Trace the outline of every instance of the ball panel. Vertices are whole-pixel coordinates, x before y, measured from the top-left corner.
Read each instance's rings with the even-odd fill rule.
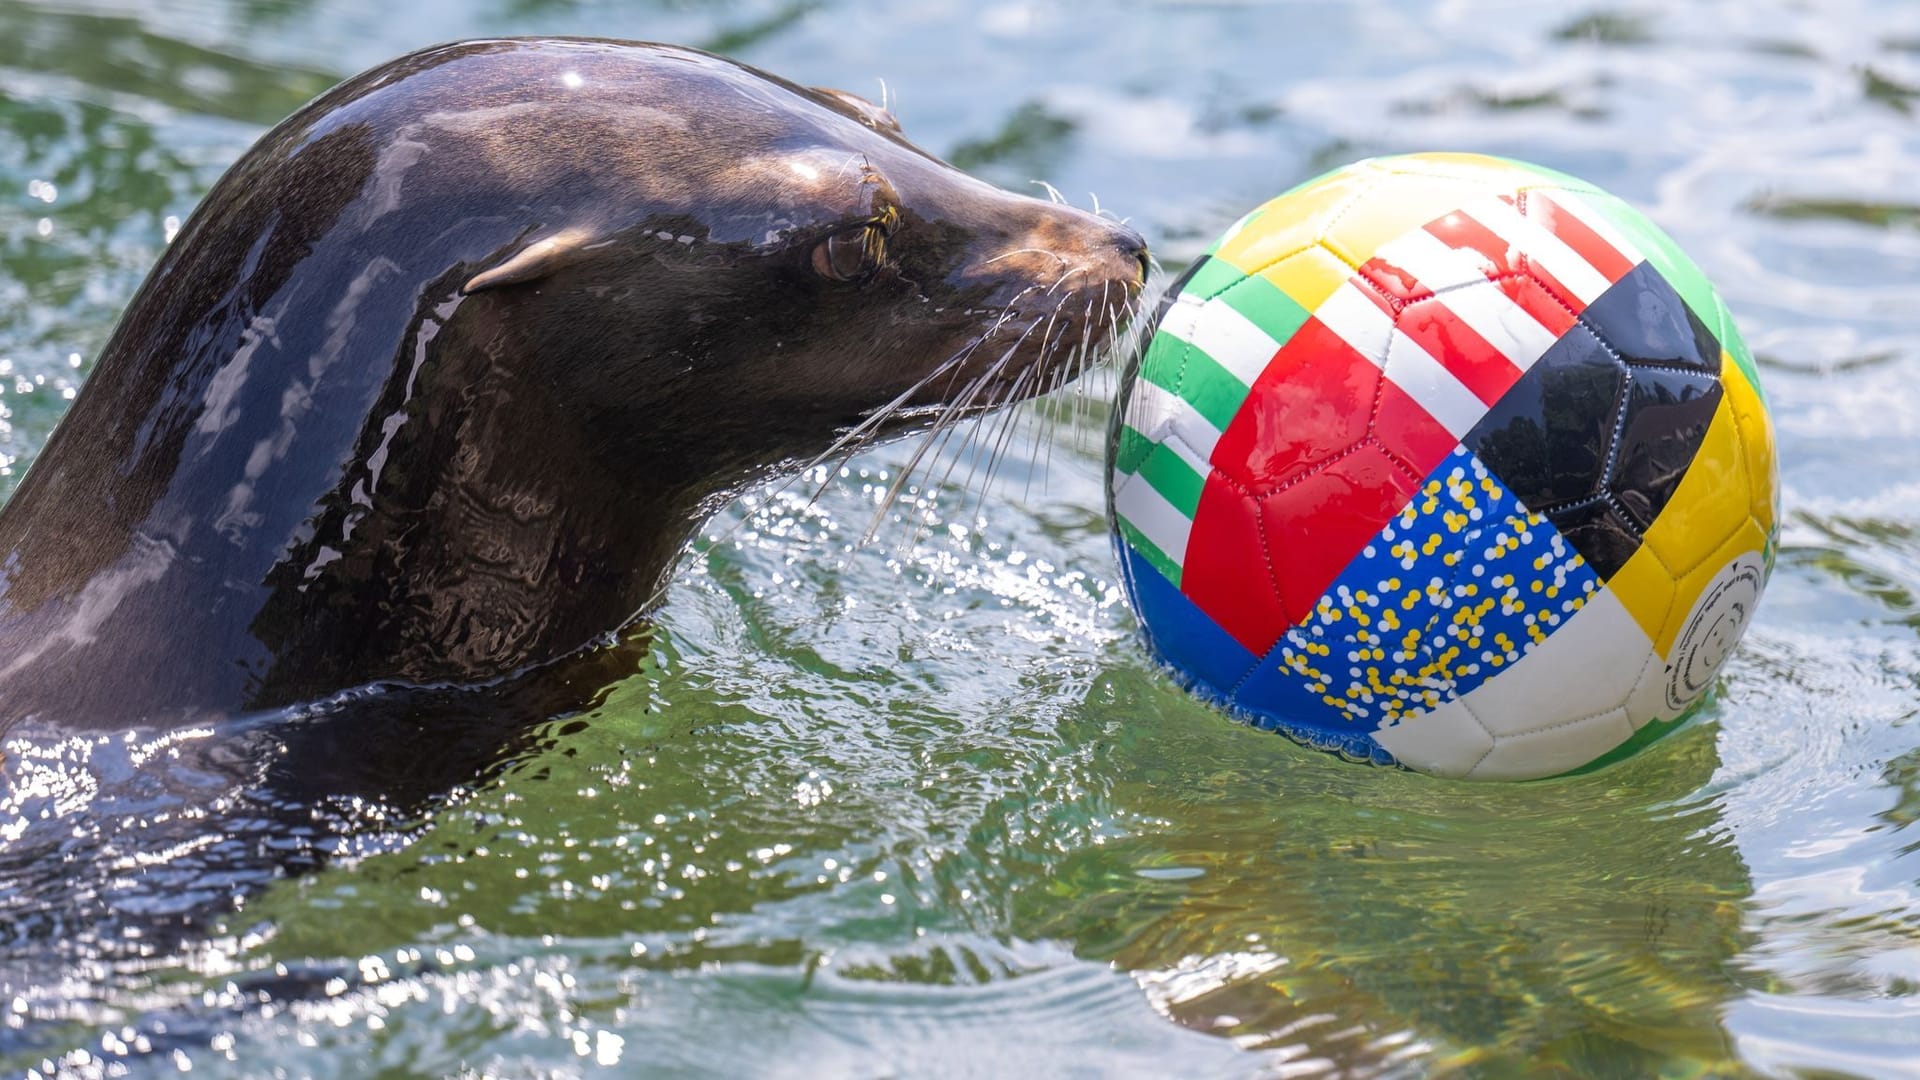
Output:
[[[1210,417],[1202,414],[1194,404],[1144,378],[1136,378],[1130,387],[1115,453],[1114,468],[1118,474],[1129,475],[1137,471],[1140,462],[1153,447],[1163,442],[1177,440],[1194,462],[1205,463],[1220,435]]]
[[[1462,704],[1449,702],[1434,710],[1393,723],[1375,732],[1373,738],[1404,766],[1443,777],[1460,778],[1470,774],[1494,748],[1494,738]]]
[[[1761,579],[1764,580],[1765,550],[1769,539],[1750,518],[1742,518],[1740,525],[1691,570],[1674,576],[1675,600],[1672,611],[1676,614],[1686,612],[1686,617],[1672,617],[1656,642],[1656,648],[1670,663],[1674,663],[1676,645],[1699,610],[1702,598],[1725,569],[1743,560],[1750,560],[1761,567]]]
[[[1709,327],[1682,301],[1673,287],[1651,264],[1641,263],[1595,300],[1583,312],[1581,318],[1627,365],[1679,366],[1716,378],[1721,368],[1722,348]]]
[[[1497,737],[1493,749],[1466,777],[1478,780],[1528,780],[1555,776],[1580,767],[1629,739],[1634,734],[1625,708],[1621,707],[1595,716],[1579,717],[1520,735]]]
[[[1521,376],[1552,345],[1552,338],[1537,324],[1507,304],[1493,284],[1482,278],[1478,285],[1450,290],[1446,294],[1404,301],[1396,319],[1396,328],[1411,346],[1432,357],[1477,401],[1472,414],[1475,423]],[[1473,324],[1476,320],[1489,329],[1484,333]]]
[[[1277,351],[1281,342],[1220,299],[1204,300],[1190,294],[1183,294],[1167,307],[1156,330],[1156,338],[1173,338],[1184,345],[1178,350],[1179,372],[1169,388],[1181,393],[1189,371],[1199,359],[1209,362],[1243,389],[1257,378]]]
[[[1612,445],[1614,468],[1606,487],[1639,533],[1650,527],[1670,500],[1693,460],[1720,406],[1722,390],[1718,379],[1697,371],[1637,367],[1631,374],[1620,430]]]
[[[1285,599],[1286,621],[1274,633],[1305,618],[1339,575],[1411,497],[1418,481],[1373,445],[1366,444],[1333,461],[1290,486],[1263,497],[1260,506],[1277,590]]]
[[[1597,214],[1590,217],[1578,211],[1579,200],[1564,193],[1557,195],[1547,191],[1523,191],[1516,196],[1516,207],[1528,218],[1537,222],[1609,282],[1617,283],[1642,261],[1639,250],[1616,231],[1599,223]]]
[[[1552,511],[1545,515],[1603,578],[1612,578],[1642,547],[1641,532],[1609,498],[1598,498]]]
[[[1167,580],[1135,549],[1125,543],[1117,544],[1123,581],[1153,652],[1187,680],[1209,691],[1211,699],[1222,703],[1258,658],[1244,648]]]
[[[1264,494],[1301,480],[1309,471],[1355,446],[1366,437],[1369,417],[1379,390],[1379,372],[1373,363],[1358,354],[1316,318],[1309,318],[1276,354],[1213,449],[1211,457],[1216,466],[1254,494]]]
[[[1657,645],[1672,615],[1675,591],[1672,576],[1651,549],[1644,545],[1617,571],[1607,578],[1606,588],[1632,616],[1644,634]]]
[[[1262,655],[1291,622],[1275,579],[1271,549],[1263,532],[1258,503],[1217,469],[1208,475],[1188,541],[1188,552],[1180,584],[1181,591],[1247,650]]]
[[[1654,550],[1669,573],[1678,580],[1706,560],[1736,528],[1751,521],[1752,490],[1744,462],[1745,454],[1736,432],[1737,421],[1724,394],[1688,470],[1664,508],[1645,533],[1645,543]]]
[[[1647,721],[1681,716],[1708,693],[1751,618],[1765,582],[1766,567],[1759,551],[1749,545],[1755,537],[1735,537],[1708,563],[1677,585],[1683,591],[1697,591],[1666,655],[1661,699],[1656,702],[1649,697],[1632,703],[1646,710]]]
[[[1459,444],[1459,440],[1394,381],[1382,381],[1371,427],[1371,435],[1376,444],[1416,476],[1422,476],[1446,458]]]
[[[1777,530],[1779,499],[1778,467],[1772,427],[1760,388],[1739,365],[1729,365],[1723,378],[1723,388],[1736,422],[1735,431],[1743,453],[1751,496],[1750,513],[1762,529],[1771,536]]]
[[[1227,237],[1210,254],[1250,274],[1296,253],[1317,246],[1327,221],[1332,220],[1367,193],[1382,174],[1367,168],[1351,168],[1335,172],[1301,191],[1271,200],[1241,229]]]
[[[1596,192],[1579,196],[1584,206],[1589,207],[1638,248],[1644,257],[1672,287],[1701,322],[1709,326],[1719,326],[1718,303],[1713,288],[1699,268],[1668,235],[1648,218],[1623,200],[1610,194]]]
[[[1526,506],[1545,512],[1599,495],[1618,406],[1625,397],[1625,369],[1586,325],[1576,325],[1563,335],[1462,440]]]
[[[1485,680],[1461,699],[1496,738],[1524,734],[1563,723],[1569,718],[1599,715],[1624,706],[1646,669],[1660,667],[1651,642],[1616,596],[1605,589],[1597,589],[1550,635],[1497,678]]]

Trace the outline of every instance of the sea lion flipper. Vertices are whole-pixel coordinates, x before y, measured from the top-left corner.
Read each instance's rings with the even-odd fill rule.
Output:
[[[569,228],[532,242],[510,253],[501,261],[468,279],[462,287],[462,293],[470,294],[493,288],[532,281],[549,274],[594,242],[596,234],[593,230],[581,227]]]

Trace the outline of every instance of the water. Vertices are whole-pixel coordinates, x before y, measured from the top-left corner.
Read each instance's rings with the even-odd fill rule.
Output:
[[[1444,147],[1518,155],[1588,177],[1634,200],[1680,239],[1718,283],[1760,356],[1779,428],[1787,522],[1779,567],[1761,614],[1706,717],[1640,757],[1596,775],[1522,786],[1467,786],[1350,766],[1218,719],[1156,676],[1132,639],[1101,520],[1098,396],[1024,413],[1025,457],[983,497],[963,477],[909,500],[870,546],[856,545],[902,451],[880,451],[829,477],[819,502],[765,493],[720,515],[626,678],[587,717],[539,725],[502,774],[425,806],[339,799],[319,808],[260,805],[237,762],[199,735],[20,746],[1,821],[0,1071],[260,1076],[543,1075],[1920,1075],[1920,398],[1920,195],[1920,7],[1857,0],[1674,4],[1672,10],[1497,3],[1057,4],[493,0],[450,2],[0,0],[0,396],[10,485],[41,442],[178,218],[260,131],[332,81],[412,47],[471,34],[581,33],[703,43],[796,79],[888,96],[920,143],[1008,186],[1040,177],[1134,219],[1169,265],[1190,257],[1240,212],[1308,174],[1362,155]],[[257,845],[328,855],[320,872],[263,882]],[[181,911],[230,910],[211,930],[169,934]],[[176,753],[195,767],[137,766]]]

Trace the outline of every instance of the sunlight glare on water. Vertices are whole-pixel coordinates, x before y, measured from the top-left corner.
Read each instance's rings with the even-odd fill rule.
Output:
[[[568,33],[681,41],[723,51],[801,82],[889,96],[911,137],[960,166],[1014,188],[1044,176],[1072,200],[1129,216],[1174,270],[1246,209],[1313,173],[1367,154],[1446,148],[1524,156],[1617,190],[1673,233],[1716,281],[1759,356],[1779,431],[1787,525],[1768,599],[1706,716],[1638,757],[1594,775],[1523,785],[1465,785],[1353,766],[1222,720],[1177,690],[1145,660],[1114,576],[1099,470],[1109,377],[1079,398],[1030,408],[990,489],[963,466],[893,506],[873,543],[858,544],[911,447],[891,447],[741,501],[715,518],[678,576],[637,670],[584,717],[540,718],[499,776],[457,786],[424,810],[361,791],[296,806],[272,804],[249,751],[327,718],[327,702],[226,739],[195,731],[81,739],[50,728],[15,734],[0,803],[0,1070],[10,1074],[447,1075],[1920,1075],[1920,400],[1920,195],[1920,8],[1884,3],[1707,2],[1630,9],[1458,0],[1431,3],[1065,4],[491,1],[389,5],[272,0],[0,0],[0,482],[11,485],[47,435],[141,277],[209,184],[263,129],[339,78],[409,49],[462,35]]]

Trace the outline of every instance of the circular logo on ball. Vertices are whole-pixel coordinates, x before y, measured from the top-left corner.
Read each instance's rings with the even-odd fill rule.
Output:
[[[1765,569],[1757,554],[1749,552],[1736,557],[1718,572],[1696,602],[1670,656],[1668,665],[1667,702],[1670,708],[1680,711],[1693,703],[1709,687],[1739,641],[1755,607],[1765,581]]]

